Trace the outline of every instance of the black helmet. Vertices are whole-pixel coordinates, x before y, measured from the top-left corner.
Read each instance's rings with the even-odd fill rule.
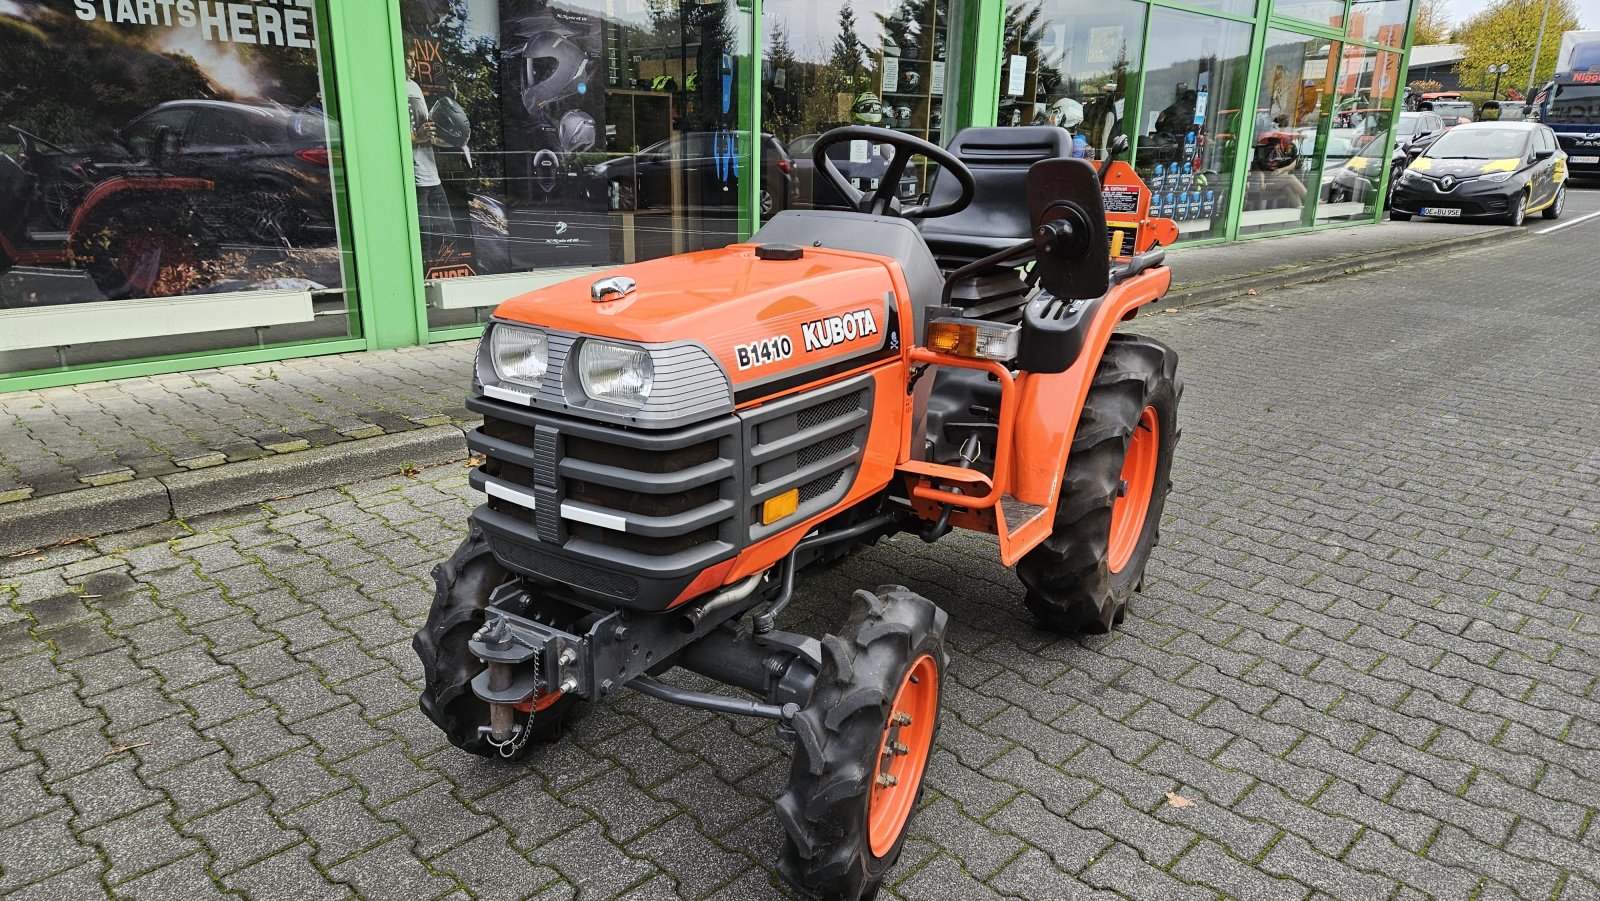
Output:
[[[560,159],[556,153],[548,149],[541,149],[533,156],[533,178],[536,184],[546,193],[550,193],[555,188],[560,163]]]
[[[580,110],[570,110],[562,116],[558,126],[557,133],[558,144],[563,154],[591,150],[597,145],[595,120],[587,113]]]
[[[518,41],[502,53],[503,58],[520,61],[520,67],[513,65],[510,69],[516,79],[517,89],[528,112],[537,122],[549,118],[546,107],[555,102],[587,91],[590,63],[585,49],[573,40],[574,30],[550,15],[523,18],[513,30]]]
[[[436,127],[435,143],[441,146],[460,148],[466,146],[471,137],[471,127],[465,111],[455,99],[449,96],[443,96],[434,103],[430,111],[430,117]]]

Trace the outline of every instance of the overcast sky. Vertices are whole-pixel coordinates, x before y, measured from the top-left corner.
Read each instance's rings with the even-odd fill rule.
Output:
[[[1490,4],[1485,0],[1446,0],[1446,5],[1455,24],[1459,24]],[[1585,28],[1600,29],[1600,0],[1574,0],[1581,23]]]

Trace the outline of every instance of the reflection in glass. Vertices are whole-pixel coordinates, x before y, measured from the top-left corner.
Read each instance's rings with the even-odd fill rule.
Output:
[[[1345,3],[1341,0],[1273,0],[1273,13],[1276,15],[1296,18],[1320,25],[1338,29],[1342,27],[1344,21]]]
[[[799,206],[836,207],[846,204],[836,189],[816,174],[811,150],[821,132],[844,125],[867,125],[892,129],[939,143],[943,126],[948,0],[870,0],[839,5],[836,16],[821,14],[827,9],[813,0],[769,0],[764,4],[762,128],[783,144],[797,177]],[[860,142],[834,145],[827,155],[842,175],[861,191],[875,191],[894,153],[888,145],[872,147]],[[927,189],[928,167],[919,157],[904,173],[896,190],[903,201],[912,203]]]
[[[1316,221],[1320,223],[1371,219],[1378,205],[1378,190],[1387,161],[1385,152],[1393,125],[1400,84],[1400,54],[1345,44],[1342,54],[1332,120],[1329,125]]]
[[[1145,4],[1118,0],[1090,7],[1068,0],[1035,0],[1008,4],[1003,35],[998,122],[1001,126],[1041,124],[1058,125],[1074,133],[1075,154],[1090,159],[1104,159],[1113,136],[1120,133],[1132,138],[1136,126],[1132,119],[1138,108],[1137,87],[1144,28]]]
[[[617,3],[600,0],[402,0],[424,273],[430,279],[609,265],[722,245],[739,238],[743,180],[759,176],[762,207],[775,211],[794,203],[795,187],[788,156],[769,138],[757,155],[740,124],[740,74],[749,62],[749,13],[733,1]],[[475,309],[430,309],[431,326],[471,323],[482,315]],[[431,170],[437,170],[438,185],[426,185]],[[759,172],[744,172],[753,158]]]
[[[1403,47],[1408,16],[1410,9],[1410,0],[1352,0],[1349,10],[1349,25],[1347,33],[1351,38],[1370,41],[1396,48]]]
[[[1180,241],[1224,236],[1235,162],[1242,134],[1247,133],[1251,123],[1244,111],[1251,25],[1155,7],[1152,13],[1145,71],[1143,114],[1138,145],[1137,169],[1155,195],[1155,214],[1178,221]]]
[[[1321,182],[1322,156],[1327,148],[1329,109],[1340,43],[1275,30],[1268,35],[1256,108],[1244,207],[1239,226],[1240,234],[1287,229],[1311,224],[1316,188]]]
[[[74,334],[40,337],[44,345],[0,353],[0,372],[21,372],[62,365],[347,335],[355,328],[343,297],[344,265],[335,220],[338,134],[325,107],[315,21],[309,9],[248,7],[207,29],[147,20],[128,4],[61,4],[14,0],[0,8],[0,194],[0,331],[7,310],[101,301],[126,303],[125,327],[105,339],[106,308],[81,308],[99,327],[87,344]],[[142,301],[263,291],[296,292],[299,300],[274,304],[247,297],[205,305],[206,317],[168,315],[159,322],[131,311],[166,308]]]

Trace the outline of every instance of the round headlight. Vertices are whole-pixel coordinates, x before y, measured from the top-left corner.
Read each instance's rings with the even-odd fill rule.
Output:
[[[649,397],[653,382],[653,364],[649,352],[639,347],[594,340],[585,340],[580,347],[577,360],[578,373],[583,392],[592,399],[634,408],[643,407]]]
[[[534,387],[539,386],[547,367],[547,340],[544,331],[497,324],[490,332],[490,355],[493,367],[498,378],[504,381],[511,381]]]

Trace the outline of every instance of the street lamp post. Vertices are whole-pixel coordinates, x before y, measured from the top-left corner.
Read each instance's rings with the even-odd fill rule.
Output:
[[[1494,87],[1492,92],[1491,99],[1497,102],[1501,78],[1505,74],[1509,71],[1509,64],[1501,64],[1489,66],[1487,71],[1495,75]]]
[[[1531,102],[1534,93],[1537,67],[1542,48],[1542,43],[1546,30],[1550,8],[1550,0],[1545,0],[1544,8],[1535,48],[1533,60],[1530,69],[1525,97],[1527,102]]]

